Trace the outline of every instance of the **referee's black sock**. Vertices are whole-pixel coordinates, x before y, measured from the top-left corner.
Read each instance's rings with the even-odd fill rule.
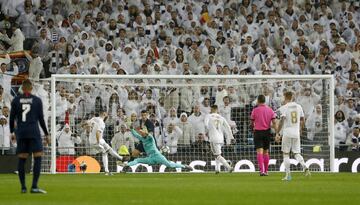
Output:
[[[41,167],[41,159],[43,158],[39,157],[34,157],[33,174],[33,179],[32,188],[38,188],[37,183],[38,185],[38,180],[40,175]]]
[[[19,158],[18,161],[18,174],[22,189],[26,189],[25,178],[25,168],[26,158]]]

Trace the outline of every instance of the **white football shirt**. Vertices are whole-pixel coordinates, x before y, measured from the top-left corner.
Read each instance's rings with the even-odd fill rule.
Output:
[[[220,115],[216,113],[211,113],[213,114],[208,114],[205,119],[205,125],[207,128],[208,129],[209,141],[213,143],[224,143],[224,131],[225,133],[227,138],[228,144],[230,143],[229,140],[234,138],[233,137],[232,132],[230,127],[226,120]]]
[[[283,130],[283,137],[296,138],[300,138],[300,118],[305,116],[302,107],[298,104],[294,102],[290,102],[280,108],[281,116],[281,117],[286,119],[284,119]]]
[[[96,132],[99,131],[101,132],[101,136],[99,140],[102,139],[104,130],[105,128],[105,124],[102,118],[98,117],[93,117],[93,118],[89,120],[89,122],[92,126],[92,130],[89,139],[90,144],[97,144],[96,136]]]

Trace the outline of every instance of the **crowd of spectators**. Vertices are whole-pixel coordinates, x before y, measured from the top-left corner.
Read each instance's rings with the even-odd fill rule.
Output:
[[[0,140],[7,134],[5,126],[8,122],[8,111],[12,97],[11,92],[11,77],[17,74],[19,65],[11,62],[8,53],[26,50],[25,55],[29,62],[29,77],[35,81],[50,77],[52,74],[139,75],[292,75],[332,74],[336,79],[336,105],[335,140],[337,148],[358,150],[359,142],[360,103],[359,73],[360,53],[360,5],[358,1],[331,0],[200,0],[55,0],[2,0],[0,20],[0,53],[4,54],[0,61],[0,115]],[[159,88],[146,86],[146,81],[141,79],[135,82],[143,86],[127,86],[120,84],[105,85],[79,82],[76,86],[63,83],[57,84],[57,120],[63,124],[68,123],[72,131],[82,138],[73,137],[72,142],[86,146],[86,139],[91,129],[85,121],[102,109],[107,109],[110,115],[108,122],[112,133],[110,141],[117,149],[122,142],[132,149],[134,141],[129,140],[127,130],[140,120],[141,110],[146,110],[150,119],[155,126],[154,132],[158,145],[168,144],[173,146],[172,153],[177,152],[177,145],[193,145],[207,140],[202,118],[209,112],[209,104],[216,103],[219,107],[220,113],[228,120],[235,133],[239,127],[231,115],[231,107],[247,108],[260,92],[266,95],[267,104],[276,109],[281,105],[282,93],[286,89],[296,91],[296,100],[304,107],[308,140],[314,140],[316,133],[321,132],[329,116],[323,114],[324,86],[319,82],[284,82],[273,85],[233,86],[173,87]],[[48,100],[48,84],[40,82],[34,90],[37,94]],[[0,146],[10,148],[10,142],[2,140]],[[44,103],[45,110],[49,110],[49,104]]]

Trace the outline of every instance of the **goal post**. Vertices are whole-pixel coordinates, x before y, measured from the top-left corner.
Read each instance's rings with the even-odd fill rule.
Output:
[[[85,155],[96,159],[102,168],[101,158],[98,153],[93,153],[92,148],[84,144],[76,144],[75,148],[67,147],[58,147],[57,137],[64,124],[64,117],[70,118],[68,112],[66,117],[59,112],[60,97],[66,103],[69,95],[73,95],[76,88],[80,90],[82,101],[90,100],[76,113],[85,112],[81,117],[75,117],[70,114],[71,128],[75,137],[79,136],[82,125],[98,110],[95,98],[99,97],[100,104],[114,114],[109,114],[110,121],[106,128],[107,142],[112,147],[111,140],[123,124],[128,126],[133,112],[137,115],[137,120],[141,119],[141,110],[149,108],[149,112],[157,123],[155,136],[159,149],[165,146],[169,146],[169,152],[164,155],[171,161],[192,165],[199,172],[207,172],[214,171],[214,160],[208,148],[206,130],[202,130],[200,118],[192,117],[196,104],[204,116],[209,104],[218,104],[220,113],[225,117],[231,126],[237,143],[223,146],[223,153],[226,159],[232,162],[236,172],[248,171],[253,172],[257,169],[256,155],[252,138],[252,132],[249,127],[250,113],[254,106],[257,95],[266,94],[267,103],[276,111],[281,105],[282,99],[282,92],[286,90],[295,92],[297,103],[304,105],[305,115],[309,125],[304,132],[301,148],[305,161],[312,171],[335,172],[334,119],[334,79],[332,75],[224,75],[112,75],[51,75],[50,90],[51,108],[50,114],[51,148],[50,156],[47,156],[49,167],[42,167],[45,172],[55,173],[59,172],[57,162],[64,152],[72,160]],[[269,171],[282,171],[284,167],[279,143],[272,142],[270,150],[270,164]],[[133,172],[156,172],[171,171],[163,166],[144,166],[132,167]],[[111,99],[115,92],[116,110],[127,110],[126,118],[116,124],[114,120],[116,113],[111,109],[115,106]],[[176,142],[168,138],[176,131],[175,127],[180,128],[182,134]],[[116,159],[109,157],[109,163],[113,163],[113,172],[118,172],[122,168],[116,165]],[[181,114],[186,114],[186,120],[190,125],[181,124]],[[300,171],[300,165],[292,160],[292,169]],[[321,114],[315,117],[316,107],[321,107]],[[175,105],[175,117],[169,118],[170,113]],[[91,91],[84,92],[84,86],[90,87]],[[314,98],[313,106],[306,100]],[[64,91],[64,96],[59,95],[60,89]],[[81,94],[86,94],[86,100]],[[61,153],[61,149],[68,150]],[[228,96],[228,101],[223,99]],[[310,95],[306,93],[309,89]]]

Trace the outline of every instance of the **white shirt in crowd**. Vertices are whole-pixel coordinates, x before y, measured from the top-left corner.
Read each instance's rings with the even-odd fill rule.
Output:
[[[185,146],[189,146],[193,143],[195,142],[195,136],[193,126],[192,122],[191,124],[186,118],[186,121],[179,120],[181,121],[178,123],[178,127],[181,129],[182,133],[178,140],[178,144],[185,145]],[[182,117],[182,115],[187,115],[184,113],[182,113],[180,117],[181,119]]]
[[[56,137],[58,144],[58,152],[62,155],[75,155],[75,144],[80,144],[81,142],[81,138],[78,136],[74,136],[70,129],[70,126],[66,124],[64,128],[61,131],[57,132]]]
[[[205,115],[203,113],[199,112],[199,114],[194,114],[196,113],[191,114],[188,120],[193,126],[194,131],[194,135],[197,136],[200,134],[204,134],[205,136],[205,124],[204,119],[205,121]]]
[[[7,119],[4,115],[0,115],[0,121],[2,121],[2,123],[0,125],[0,151],[2,150],[6,150],[10,149],[11,142],[10,129],[9,124]]]
[[[346,141],[347,134],[347,130],[346,126],[343,125],[345,124],[338,122],[336,122],[334,127],[335,127],[334,137],[335,141],[334,142],[335,146],[336,146],[339,147],[337,146],[341,143],[339,142],[345,143]]]
[[[134,138],[129,130],[124,132],[120,131],[116,133],[115,132],[114,136],[111,141],[112,148],[116,151],[118,151],[122,145],[125,145],[128,150],[130,150],[128,149],[134,150],[135,146],[134,145]]]
[[[169,146],[170,150],[170,154],[178,153],[177,152],[178,141],[182,134],[182,130],[177,126],[172,124],[167,125],[170,126],[172,126],[172,129],[169,129],[168,127],[164,129],[164,138],[163,140],[165,145]]]

